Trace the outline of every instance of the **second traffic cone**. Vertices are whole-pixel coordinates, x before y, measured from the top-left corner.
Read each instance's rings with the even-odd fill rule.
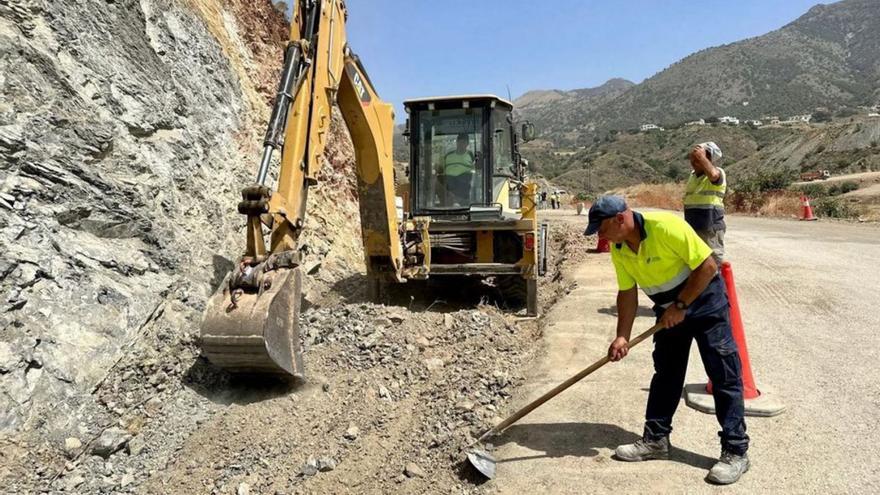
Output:
[[[608,240],[599,236],[597,243],[596,252],[601,253],[605,253],[610,252],[610,245]]]
[[[802,195],[801,200],[801,212],[802,212],[800,220],[807,221],[813,221],[818,220],[813,214],[809,199],[806,195]]]
[[[738,300],[731,264],[724,260],[720,271],[726,287],[729,301],[729,316],[733,337],[736,343],[741,364],[745,412],[746,416],[775,416],[784,411],[785,406],[774,400],[764,392],[758,391],[752,372]],[[692,408],[709,413],[715,412],[711,381],[704,386],[699,384],[687,385],[685,390],[686,402]]]

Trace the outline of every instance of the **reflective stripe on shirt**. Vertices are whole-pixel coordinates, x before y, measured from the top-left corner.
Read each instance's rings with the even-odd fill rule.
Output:
[[[663,212],[647,212],[643,214],[634,211],[634,219],[641,232],[641,239],[637,253],[633,252],[626,243],[617,244],[612,248],[611,257],[617,274],[619,290],[624,291],[638,285],[656,305],[666,305],[675,300],[685,284],[691,272],[706,260],[713,252],[684,220],[674,214]]]
[[[720,176],[719,184],[714,184],[706,174],[698,176],[692,172],[687,182],[684,200],[685,219],[694,229],[701,230],[724,228],[724,211],[723,200],[726,194],[726,174],[723,169],[719,168]]]
[[[452,151],[445,156],[444,163],[444,174],[450,176],[457,176],[474,172],[474,156],[468,151],[464,153],[459,153],[456,151]]]

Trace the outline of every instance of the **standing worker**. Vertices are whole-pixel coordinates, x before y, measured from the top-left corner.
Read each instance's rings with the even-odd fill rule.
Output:
[[[702,239],[712,248],[716,264],[720,267],[724,252],[724,235],[726,231],[726,225],[724,219],[724,199],[726,192],[726,176],[724,170],[719,167],[722,156],[722,150],[713,142],[706,142],[694,146],[688,157],[693,170],[687,182],[684,199],[684,211],[685,219]]]
[[[558,191],[554,191],[551,196],[551,201],[552,209],[555,209],[554,210],[559,208],[559,198]]]
[[[748,450],[749,442],[745,422],[741,363],[730,325],[727,294],[710,249],[685,221],[671,213],[655,212],[638,213],[631,210],[620,196],[602,196],[589,209],[586,235],[598,234],[612,242],[611,257],[616,272],[619,289],[617,297],[617,335],[609,347],[608,357],[615,362],[627,355],[629,341],[638,306],[638,285],[652,301],[657,321],[665,328],[655,334],[653,358],[655,371],[650,386],[642,438],[634,443],[617,447],[615,454],[619,460],[636,461],[668,458],[673,417],[682,393],[692,340],[696,340],[705,369],[713,384],[713,395],[719,423],[722,451],[719,461],[708,472],[707,481],[720,484],[734,484],[749,468]]]

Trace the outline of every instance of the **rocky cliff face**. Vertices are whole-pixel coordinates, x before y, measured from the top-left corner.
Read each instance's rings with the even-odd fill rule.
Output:
[[[148,396],[133,394],[118,402],[102,400],[104,387],[118,382],[133,357],[175,345],[192,355],[201,310],[243,245],[243,218],[234,211],[239,189],[254,177],[262,132],[287,36],[287,23],[267,0],[86,0],[68,3],[45,0],[0,0],[0,288],[0,438],[27,438],[28,432],[56,446],[67,436],[89,437],[95,425],[110,422]],[[355,210],[352,183],[340,173],[351,166],[351,147],[340,126],[328,152],[327,178],[331,185],[312,194],[313,211],[322,212],[324,203],[342,206],[309,219],[314,231],[307,239],[312,257],[334,257],[333,249],[342,245],[340,257],[353,258],[359,237],[355,225],[342,213]],[[170,376],[186,372],[181,356],[140,361],[139,374]]]

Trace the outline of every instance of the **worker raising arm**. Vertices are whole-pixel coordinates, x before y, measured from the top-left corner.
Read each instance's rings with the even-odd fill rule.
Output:
[[[726,225],[724,219],[724,199],[727,187],[725,171],[718,166],[722,157],[721,149],[713,142],[706,142],[694,146],[688,156],[692,168],[692,172],[686,185],[684,200],[684,207],[685,219],[703,241],[707,243],[712,250],[716,263],[720,266],[724,253],[724,236],[726,232]]]
[[[636,461],[668,458],[673,416],[678,404],[685,378],[691,342],[696,340],[706,371],[712,382],[717,415],[721,428],[722,456],[710,471],[707,480],[721,484],[734,483],[749,467],[747,452],[749,441],[745,426],[741,366],[729,321],[727,296],[710,249],[686,222],[673,214],[664,212],[634,212],[619,196],[602,196],[590,208],[587,235],[598,234],[612,242],[611,256],[619,285],[617,335],[608,349],[609,359],[616,361],[625,357],[638,304],[637,285],[652,300],[657,320],[666,328],[654,335],[655,349],[653,355],[655,371],[650,386],[643,437],[633,444],[619,446],[614,453],[619,460]]]

